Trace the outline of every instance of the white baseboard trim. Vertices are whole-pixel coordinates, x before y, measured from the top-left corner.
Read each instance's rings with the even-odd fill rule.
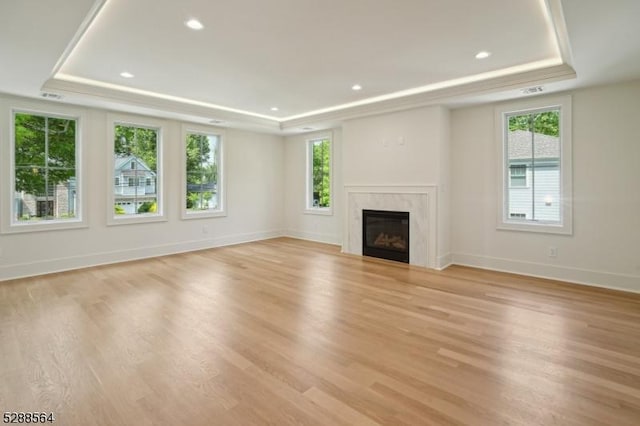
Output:
[[[477,255],[458,253],[454,253],[452,257],[452,263],[456,265],[467,266],[483,269],[520,274],[535,277],[557,280],[583,285],[637,293],[640,293],[640,276],[584,269],[564,266],[554,265]]]
[[[329,235],[320,233],[316,233],[304,231],[299,231],[290,229],[285,231],[283,236],[299,239],[341,246],[342,244],[342,239],[335,235]]]
[[[200,250],[274,238],[283,236],[284,232],[280,230],[273,230],[260,232],[230,235],[221,237],[137,248],[68,257],[64,257],[33,262],[0,266],[0,281],[22,278],[83,268],[168,255]]]
[[[452,264],[453,260],[452,259],[452,255],[451,253],[447,253],[447,254],[437,257],[436,261],[436,265],[435,269],[441,271],[445,269]]]

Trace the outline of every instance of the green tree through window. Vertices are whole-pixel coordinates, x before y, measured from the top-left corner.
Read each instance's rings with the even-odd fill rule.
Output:
[[[515,115],[509,116],[509,131],[512,132],[517,130],[532,131],[535,133],[559,137],[559,122],[560,114],[559,110],[552,110],[534,114]]]
[[[66,219],[75,217],[77,201],[76,170],[76,120],[72,119],[46,116],[24,113],[16,113],[14,118],[15,130],[15,192],[14,217],[20,221],[48,219]]]
[[[186,141],[186,208],[190,211],[215,210],[220,208],[219,192],[218,188],[219,180],[219,136],[194,133],[188,133]]]
[[[329,139],[311,140],[312,158],[312,168],[311,172],[312,184],[312,207],[326,208],[330,207],[331,193],[330,169],[331,165],[331,143]]]
[[[158,133],[157,129],[120,125],[115,125],[115,132],[114,151],[116,156],[123,157],[133,155],[140,159],[155,173],[157,173],[157,137]]]

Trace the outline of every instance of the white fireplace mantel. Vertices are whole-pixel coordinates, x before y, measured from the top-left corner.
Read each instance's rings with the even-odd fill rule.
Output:
[[[437,202],[437,185],[413,185],[391,186],[361,185],[345,185],[344,189],[346,210],[345,214],[342,251],[346,253],[362,255],[362,209],[383,210],[408,211],[410,218],[410,264],[432,268],[436,268],[436,258],[437,236],[436,228]]]

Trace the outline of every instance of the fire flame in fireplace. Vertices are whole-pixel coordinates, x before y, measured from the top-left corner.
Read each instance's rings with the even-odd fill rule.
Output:
[[[399,250],[406,250],[406,243],[405,239],[401,236],[397,235],[391,236],[384,233],[380,233],[377,237],[373,243],[374,246],[384,248],[393,248]]]

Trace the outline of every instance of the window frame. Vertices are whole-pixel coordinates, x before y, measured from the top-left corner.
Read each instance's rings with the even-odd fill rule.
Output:
[[[147,117],[124,114],[107,113],[107,152],[109,160],[108,162],[107,179],[109,183],[107,191],[107,226],[161,222],[168,220],[166,211],[164,190],[165,186],[165,182],[164,145],[163,141],[166,130],[166,123],[161,120]],[[114,193],[115,171],[115,158],[114,154],[115,144],[115,125],[122,125],[157,130],[158,133],[156,150],[157,154],[156,189],[157,209],[157,213],[144,213],[132,215],[117,215],[114,213],[115,199]]]
[[[334,160],[334,147],[332,133],[321,133],[309,135],[305,140],[305,155],[306,159],[305,174],[305,206],[304,213],[315,215],[333,215],[334,198],[333,172]],[[313,164],[313,143],[318,141],[329,140],[329,152],[330,157],[329,172],[330,207],[317,207],[313,206],[313,178],[312,174]]]
[[[191,123],[182,123],[181,140],[181,173],[182,177],[181,182],[182,183],[180,204],[181,218],[186,220],[221,217],[227,217],[226,188],[226,155],[225,144],[226,132],[219,127],[202,125]],[[186,154],[187,138],[187,134],[194,134],[210,136],[217,136],[219,146],[218,167],[218,186],[217,184],[219,208],[214,210],[190,211],[186,208],[187,186],[187,173],[186,166],[187,158]]]
[[[41,103],[18,100],[13,100],[9,103],[2,103],[2,110],[8,110],[9,114],[3,116],[9,118],[6,127],[0,121],[0,127],[4,127],[8,130],[8,137],[9,143],[5,145],[9,150],[8,155],[2,155],[8,162],[6,169],[9,174],[5,181],[10,184],[2,190],[7,192],[2,198],[6,204],[1,207],[3,219],[0,226],[2,234],[36,232],[87,228],[86,208],[87,204],[84,177],[85,160],[84,155],[83,142],[86,138],[86,113],[84,109],[77,108],[51,103]],[[16,221],[14,215],[15,201],[15,118],[16,114],[32,114],[51,118],[70,119],[75,120],[76,124],[75,155],[76,171],[75,169],[77,203],[76,208],[76,217],[71,219],[55,219],[43,221],[25,222]]]
[[[500,166],[496,168],[499,193],[497,197],[497,230],[533,232],[568,235],[572,235],[573,231],[572,222],[572,133],[571,116],[572,99],[570,95],[559,96],[528,99],[502,104],[495,108],[495,135],[497,150],[497,156],[500,160]],[[560,186],[560,222],[556,223],[541,221],[525,220],[509,217],[508,192],[510,188],[510,168],[508,163],[507,152],[508,117],[518,114],[526,114],[547,111],[551,109],[559,109],[560,113],[559,125],[560,131],[560,155],[559,168]],[[527,179],[527,188],[529,188],[529,183]]]

